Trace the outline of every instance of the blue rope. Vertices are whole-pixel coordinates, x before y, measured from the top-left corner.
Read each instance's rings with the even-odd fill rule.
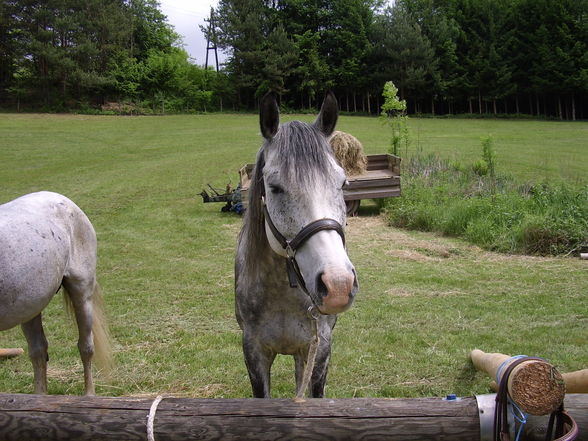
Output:
[[[520,423],[518,431],[516,435],[515,441],[519,441],[520,436],[523,430],[524,426],[527,422],[527,418],[528,414],[524,412],[511,400],[509,400],[509,401],[511,405],[513,415],[515,420]]]
[[[502,372],[506,366],[516,359],[525,358],[529,356],[525,355],[517,355],[509,358],[502,362],[496,372],[496,377],[495,379],[498,384],[500,384],[500,380],[502,375]]]

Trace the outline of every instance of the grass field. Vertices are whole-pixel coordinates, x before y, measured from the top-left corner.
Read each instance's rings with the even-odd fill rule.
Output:
[[[0,116],[0,202],[4,202],[36,190],[53,190],[69,196],[86,212],[97,230],[99,245],[99,279],[103,289],[114,346],[116,366],[111,379],[98,378],[97,391],[99,395],[168,395],[200,397],[250,397],[251,392],[240,348],[240,333],[233,314],[233,255],[241,220],[237,215],[220,212],[220,204],[203,204],[198,194],[208,182],[218,187],[237,183],[239,166],[253,161],[260,142],[256,115],[125,117],[59,115],[4,115]],[[489,379],[474,371],[467,357],[471,349],[544,356],[565,372],[588,366],[588,270],[585,262],[568,258],[543,258],[487,253],[465,243],[428,234],[398,230],[388,227],[369,200],[348,224],[349,253],[358,271],[361,287],[355,307],[340,317],[335,333],[327,395],[331,397],[405,397],[486,393]],[[585,182],[588,170],[588,123],[520,121],[415,119],[410,120],[413,142],[408,155],[421,150],[468,162],[480,157],[480,137],[492,134],[500,168],[525,181],[560,180]],[[81,364],[76,347],[75,327],[57,297],[44,313],[50,353],[49,390],[52,394],[80,394],[83,388]],[[388,149],[389,134],[376,118],[342,117],[338,129],[352,133],[362,141],[368,153],[381,153]],[[26,356],[0,361],[0,392],[32,392],[32,369]],[[273,396],[290,397],[294,395],[293,363],[289,357],[279,357],[273,371]],[[0,333],[0,347],[26,347],[19,328]]]

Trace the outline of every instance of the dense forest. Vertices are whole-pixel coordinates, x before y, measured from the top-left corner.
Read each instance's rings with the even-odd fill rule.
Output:
[[[0,108],[16,110],[79,110],[108,109],[118,112],[162,112],[254,109],[260,96],[271,89],[279,94],[284,107],[299,111],[316,105],[327,88],[335,91],[345,112],[379,113],[383,86],[389,79],[395,83],[411,114],[524,114],[563,119],[588,119],[588,0],[366,0],[220,0],[211,25],[202,29],[228,57],[219,72],[192,64],[177,35],[153,0],[0,0]]]

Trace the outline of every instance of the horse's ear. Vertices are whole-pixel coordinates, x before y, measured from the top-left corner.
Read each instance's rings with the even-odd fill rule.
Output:
[[[273,138],[278,131],[279,123],[279,109],[275,94],[270,92],[263,97],[260,104],[260,126],[261,132],[264,138],[269,139]]]
[[[329,137],[333,132],[335,128],[337,122],[338,116],[338,105],[337,100],[335,96],[332,91],[328,91],[325,97],[322,105],[321,110],[315,122],[315,126],[326,136]]]

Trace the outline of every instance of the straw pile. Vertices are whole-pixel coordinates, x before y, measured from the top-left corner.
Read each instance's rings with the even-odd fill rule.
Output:
[[[330,143],[336,159],[344,170],[347,176],[359,175],[365,172],[367,168],[367,158],[363,151],[363,147],[360,141],[350,134],[339,131],[335,131],[330,139]]]

